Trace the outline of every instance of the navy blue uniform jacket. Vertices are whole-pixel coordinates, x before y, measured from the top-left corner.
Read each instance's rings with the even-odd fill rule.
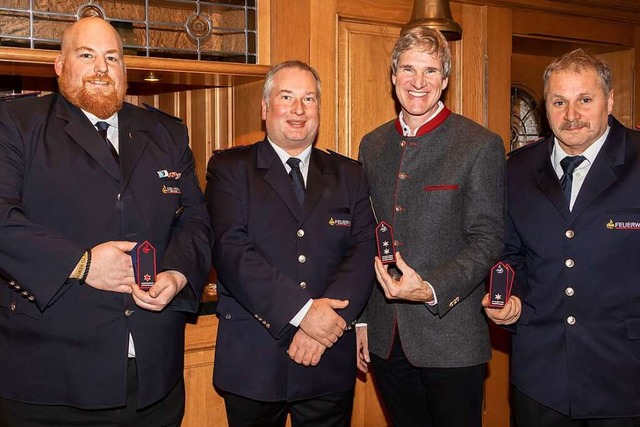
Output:
[[[135,343],[140,388],[139,403],[143,406],[163,398],[182,376],[185,312],[195,312],[209,269],[212,235],[203,196],[194,173],[194,161],[188,145],[186,128],[173,119],[126,104],[119,113],[120,170],[116,165],[98,133],[84,114],[60,95],[55,94],[41,98],[0,103],[0,269],[5,277],[0,282],[0,391],[3,397],[36,404],[58,404],[89,408],[108,408],[125,404],[128,337],[131,332]],[[67,278],[86,249],[110,240],[149,241],[157,248],[158,271],[171,269],[182,272],[190,282],[163,312],[150,312],[137,307],[129,294],[101,291]],[[180,179],[159,178],[158,170],[181,172]]]
[[[640,133],[625,128],[610,116],[611,132],[587,174],[571,213],[550,160],[553,138],[544,140],[513,154],[507,163],[507,182],[506,259],[516,270],[514,293],[523,299],[522,313],[512,337],[512,383],[532,398],[560,412],[578,418],[640,416]]]
[[[355,330],[346,331],[336,344],[326,351],[317,367],[302,367],[288,358],[287,350],[296,329],[288,323],[310,298],[326,297],[349,300],[349,306],[338,312],[348,324],[355,321],[370,295],[374,280],[373,259],[375,254],[374,221],[368,196],[368,187],[363,168],[354,161],[313,148],[310,160],[304,206],[299,205],[290,179],[281,161],[267,140],[250,146],[231,150],[213,156],[208,167],[206,196],[209,205],[216,242],[214,246],[214,266],[219,276],[219,325],[215,361],[214,384],[221,389],[250,398],[266,401],[303,399],[348,390],[354,386],[356,373]]]

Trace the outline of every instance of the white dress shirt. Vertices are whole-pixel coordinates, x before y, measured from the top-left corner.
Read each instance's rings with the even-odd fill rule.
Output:
[[[576,199],[590,169],[605,141],[609,133],[610,127],[607,128],[603,135],[599,138],[581,154],[585,159],[574,171],[571,192],[571,198],[568,210],[572,211]],[[569,156],[563,149],[555,136],[554,138],[554,145],[551,156],[552,165],[559,179],[563,176],[564,172],[560,163],[562,159]]]

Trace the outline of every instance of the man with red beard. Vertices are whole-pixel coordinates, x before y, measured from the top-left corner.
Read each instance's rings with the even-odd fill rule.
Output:
[[[481,427],[482,420],[483,382],[491,352],[487,324],[479,308],[484,292],[483,280],[501,253],[503,228],[503,181],[504,149],[499,137],[476,123],[450,111],[440,99],[447,86],[451,65],[450,50],[441,32],[425,27],[417,27],[400,35],[392,53],[392,81],[401,109],[399,116],[364,136],[360,146],[360,155],[370,183],[372,203],[379,220],[393,225],[397,264],[386,266],[376,257],[375,267],[379,284],[373,292],[362,319],[368,325],[358,327],[358,366],[365,372],[372,365],[375,380],[394,426]]]
[[[0,379],[0,426],[19,427],[62,425],[103,426],[179,426],[184,410],[183,348],[186,313],[195,312],[209,271],[212,236],[204,200],[196,178],[186,128],[176,120],[124,103],[126,75],[121,41],[113,27],[100,18],[85,18],[71,25],[64,33],[61,54],[54,63],[61,93],[40,98],[11,101],[0,104]],[[130,252],[138,242],[147,241],[155,248],[157,277],[151,287],[144,291],[137,285]]]

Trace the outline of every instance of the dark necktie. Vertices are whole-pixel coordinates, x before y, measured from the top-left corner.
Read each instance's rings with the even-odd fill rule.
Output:
[[[291,168],[289,175],[292,181],[293,186],[296,195],[300,204],[302,204],[304,200],[305,193],[305,189],[303,177],[300,168],[301,159],[292,157],[287,160],[287,163]]]
[[[573,178],[573,173],[578,166],[585,160],[585,156],[567,156],[561,160],[560,164],[562,168],[564,173],[560,180],[560,182],[567,200],[570,205],[571,199],[571,194]]]
[[[107,130],[110,125],[106,122],[102,121],[98,121],[95,125],[98,131],[98,132],[105,142],[108,149],[116,162],[119,163],[119,157],[118,153],[113,145],[110,141],[107,136]]]

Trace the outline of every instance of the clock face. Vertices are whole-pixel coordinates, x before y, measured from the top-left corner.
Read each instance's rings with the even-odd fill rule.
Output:
[[[510,143],[510,151],[517,149],[529,143],[540,139],[543,133],[543,126],[541,118],[540,104],[536,100],[533,95],[523,88],[518,86],[511,86],[511,120]]]

